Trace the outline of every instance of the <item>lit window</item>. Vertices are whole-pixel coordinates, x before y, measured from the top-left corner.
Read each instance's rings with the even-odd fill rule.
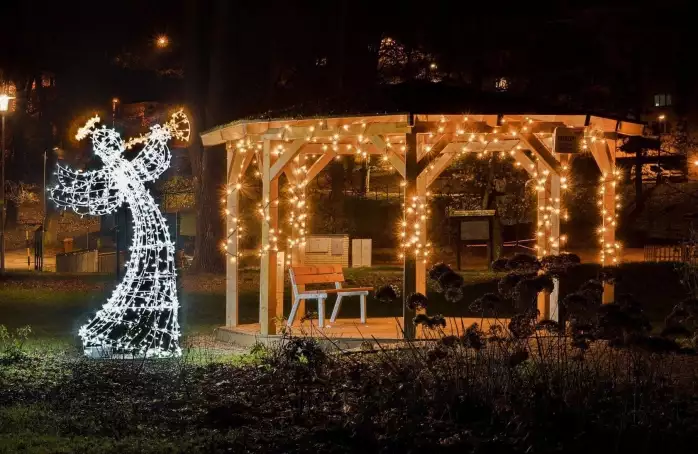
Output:
[[[317,65],[315,66],[321,66],[323,67],[327,65],[327,58],[325,57],[319,57],[321,58],[316,58],[315,64]]]
[[[655,107],[660,107],[671,106],[672,104],[672,99],[670,94],[655,94],[654,97],[654,103]]]

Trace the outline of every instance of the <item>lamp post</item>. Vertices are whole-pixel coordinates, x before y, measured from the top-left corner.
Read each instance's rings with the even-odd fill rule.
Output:
[[[114,97],[112,100],[112,117],[113,123],[112,127],[115,127],[115,123],[116,109],[118,103],[120,102],[118,98]]]
[[[0,153],[2,156],[1,161],[2,165],[0,185],[0,206],[1,210],[0,219],[0,273],[5,273],[5,237],[6,205],[5,182],[5,118],[9,108],[10,100],[14,98],[4,94],[0,94],[0,111],[2,126],[0,134]]]

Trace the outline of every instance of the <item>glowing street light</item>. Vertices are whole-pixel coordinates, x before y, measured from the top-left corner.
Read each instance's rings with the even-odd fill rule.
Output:
[[[119,98],[115,97],[112,100],[112,117],[113,123],[112,125],[114,128],[115,124],[116,108],[118,103],[120,102]]]
[[[155,42],[157,47],[160,48],[165,48],[169,46],[169,39],[166,35],[162,34],[157,37]]]
[[[0,94],[0,112],[2,125],[0,135],[0,153],[2,156],[1,161],[2,165],[0,185],[0,272],[5,273],[5,228],[6,208],[5,185],[5,119],[6,115],[10,109],[10,101],[13,97],[6,94]]]

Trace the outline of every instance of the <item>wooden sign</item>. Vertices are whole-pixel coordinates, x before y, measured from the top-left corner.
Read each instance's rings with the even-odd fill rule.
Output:
[[[579,153],[581,149],[581,143],[583,136],[583,131],[584,130],[564,127],[558,127],[554,129],[553,142],[553,152],[564,154]]]
[[[478,241],[486,241],[490,240],[490,221],[488,218],[483,220],[477,220],[461,221],[460,232],[460,237],[461,241],[473,242]]]

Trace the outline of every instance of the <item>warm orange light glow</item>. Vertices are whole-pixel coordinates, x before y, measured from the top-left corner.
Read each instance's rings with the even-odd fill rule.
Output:
[[[157,47],[161,48],[165,48],[169,46],[169,39],[166,35],[162,34],[164,35],[159,35],[156,39],[156,43]]]

